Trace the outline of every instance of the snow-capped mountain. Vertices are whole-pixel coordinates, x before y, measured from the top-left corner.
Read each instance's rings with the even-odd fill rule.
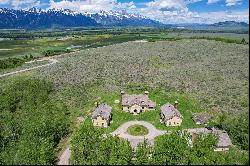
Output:
[[[91,14],[90,13],[90,17],[94,19],[96,22],[101,24],[104,26],[151,26],[156,27],[154,26],[159,26],[163,25],[162,23],[152,20],[146,17],[142,16],[138,14],[132,14],[128,13],[124,10],[120,11],[100,11],[99,13]]]
[[[101,11],[98,13],[91,13],[83,12],[81,13],[69,10],[70,9],[50,9],[46,11],[41,9],[33,8],[27,10],[16,10],[4,8],[0,8],[0,28],[23,28],[27,29],[44,28],[49,28],[54,26],[59,27],[78,27],[83,26],[81,27],[98,26],[159,26],[164,25],[159,22],[150,19],[137,14],[131,14],[124,11],[117,12],[115,11]]]
[[[65,27],[87,26],[99,26],[99,24],[93,19],[80,13],[76,13],[66,10],[50,10],[46,11],[39,9],[33,8],[27,11],[21,10],[5,9],[1,9],[0,12],[0,28],[23,28],[27,29],[40,28],[49,28],[54,26]]]

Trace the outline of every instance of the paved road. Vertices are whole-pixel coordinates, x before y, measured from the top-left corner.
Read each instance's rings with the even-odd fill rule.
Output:
[[[43,67],[49,66],[54,64],[58,62],[58,60],[49,58],[43,58],[43,59],[31,61],[26,63],[32,63],[36,61],[42,61],[49,60],[50,62],[50,63],[34,67],[29,68],[16,71],[0,75],[0,78],[3,77],[12,75],[28,71]]]
[[[170,134],[170,132],[163,130],[159,130],[155,128],[152,124],[145,121],[130,121],[123,124],[113,132],[111,133],[113,136],[117,136],[125,139],[129,141],[132,147],[136,149],[137,145],[142,142],[146,139],[151,146],[152,144],[153,146],[155,137],[166,134]],[[148,130],[148,134],[144,136],[133,136],[127,133],[128,126],[129,127],[134,125],[141,125],[147,128]]]

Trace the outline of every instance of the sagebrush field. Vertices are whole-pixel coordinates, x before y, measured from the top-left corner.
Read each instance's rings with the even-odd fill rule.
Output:
[[[141,87],[156,88],[160,87],[167,91],[178,91],[192,94],[201,102],[204,108],[209,109],[218,109],[222,111],[231,111],[235,112],[239,111],[248,110],[248,86],[249,76],[248,72],[249,50],[248,45],[232,44],[207,40],[198,40],[185,39],[176,41],[167,41],[140,43],[141,42],[129,42],[67,54],[59,58],[60,63],[40,70],[37,77],[45,78],[51,81],[60,89],[72,86],[73,89],[84,85],[101,85],[104,89],[112,91],[117,91],[131,87]]]

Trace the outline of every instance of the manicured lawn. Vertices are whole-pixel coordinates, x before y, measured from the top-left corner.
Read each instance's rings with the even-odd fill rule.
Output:
[[[188,128],[195,128],[202,127],[202,125],[197,125],[193,122],[192,117],[192,112],[200,112],[204,111],[197,102],[192,96],[187,94],[175,92],[166,92],[162,90],[157,89],[153,90],[149,90],[149,98],[157,104],[156,109],[152,111],[145,112],[138,115],[133,115],[123,111],[120,103],[115,103],[114,100],[121,100],[121,96],[119,91],[112,92],[108,92],[100,88],[94,88],[90,90],[92,95],[88,100],[90,101],[86,105],[85,109],[90,113],[94,111],[95,107],[94,102],[98,100],[101,103],[106,103],[112,107],[112,121],[109,127],[102,129],[106,132],[109,133],[115,130],[122,124],[128,121],[137,120],[141,120],[146,121],[154,125],[157,129],[164,130],[176,130]],[[163,104],[167,103],[171,103],[173,104],[175,100],[178,100],[179,102],[178,110],[180,111],[184,118],[181,126],[179,127],[168,127],[161,123],[160,122],[160,108]],[[129,94],[143,94],[145,91],[133,91],[127,90],[126,92]],[[90,114],[84,123],[91,123],[91,119]]]
[[[130,126],[127,130],[127,133],[134,136],[141,136],[149,134],[148,133],[148,129],[145,127],[141,125],[132,125],[134,126]]]

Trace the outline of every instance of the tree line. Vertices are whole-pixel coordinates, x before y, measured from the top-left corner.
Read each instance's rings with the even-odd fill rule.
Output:
[[[216,146],[217,139],[214,135],[198,136],[193,143],[193,147],[188,145],[188,135],[184,133],[182,134],[176,132],[170,135],[161,136],[156,139],[154,147],[149,146],[146,140],[140,144],[137,150],[133,151],[128,141],[107,135],[104,137],[101,129],[95,128],[90,125],[83,125],[74,135],[71,142],[71,151],[72,151],[70,163],[74,165],[205,165],[212,165],[219,164],[223,165],[230,164],[248,164],[248,154],[245,153],[233,148],[228,152],[214,152],[215,144]]]

